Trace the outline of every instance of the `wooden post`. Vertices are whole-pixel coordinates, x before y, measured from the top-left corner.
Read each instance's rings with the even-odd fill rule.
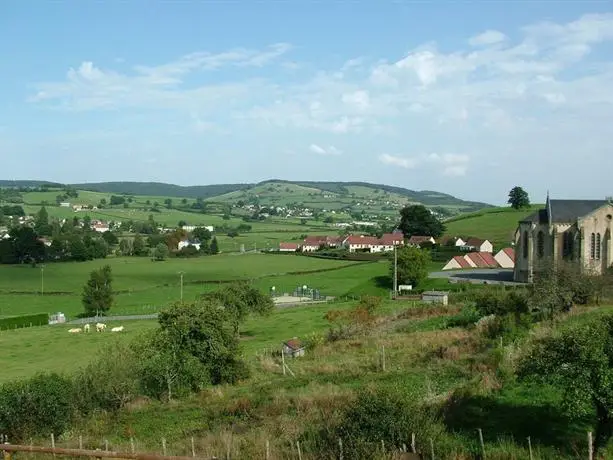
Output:
[[[588,456],[589,460],[593,460],[593,445],[592,432],[588,432]]]
[[[381,439],[382,454],[385,455],[385,443],[383,439]]]
[[[482,458],[485,460],[486,458],[485,448],[483,436],[481,428],[478,428],[479,438],[480,443],[482,452]]]
[[[299,460],[302,460],[301,450],[300,448],[300,444],[298,440],[296,443],[298,455]]]
[[[385,352],[385,347],[383,344],[382,349],[382,369],[384,373],[386,370]]]
[[[83,440],[82,435],[79,435],[79,449],[82,450],[83,448]]]
[[[53,433],[51,433],[51,446],[54,450],[55,448],[55,438]],[[54,459],[55,457],[55,452],[53,455]]]
[[[266,460],[269,460],[270,458],[270,444],[268,438],[266,441]]]
[[[343,460],[343,445],[342,440],[340,437],[338,441],[339,443],[339,460]]]
[[[527,437],[528,442],[529,456],[529,460],[533,460],[532,448],[531,441],[531,436]]]
[[[109,451],[109,443],[107,439],[104,440],[105,446],[105,451]]]
[[[416,453],[416,438],[415,433],[412,433],[411,438],[411,449],[412,453]]]
[[[431,459],[433,460],[435,459],[434,444],[433,440],[434,439],[430,438],[431,455]]]
[[[194,438],[192,435],[191,439],[191,443],[192,457],[196,457],[195,445]]]
[[[229,439],[226,448],[226,460],[230,460],[231,456],[232,438],[232,432],[230,432]]]
[[[136,452],[135,447],[135,445],[133,437],[130,437],[130,440],[131,452],[134,453]]]
[[[284,350],[282,347],[282,360],[283,374],[285,377],[286,373],[286,369],[284,355]]]
[[[163,436],[161,440],[162,444],[162,448],[163,454],[165,456],[167,455],[166,440]]]

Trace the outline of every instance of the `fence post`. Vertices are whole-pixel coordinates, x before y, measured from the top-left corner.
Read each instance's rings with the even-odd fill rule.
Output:
[[[588,432],[588,456],[589,460],[593,460],[593,445],[592,432]]]
[[[130,441],[131,451],[133,453],[135,453],[135,445],[133,437],[130,437]]]
[[[166,442],[166,440],[163,436],[161,439],[162,445],[162,449],[164,457],[165,456],[167,455]]]
[[[79,449],[82,450],[83,448],[83,439],[82,435],[79,435]]]
[[[300,445],[299,441],[296,442],[298,455],[299,460],[302,460],[301,449],[300,450]]]
[[[415,433],[412,433],[411,438],[411,449],[412,453],[416,453],[416,438]]]
[[[108,451],[109,449],[109,443],[107,439],[104,440],[105,446],[105,451]]]
[[[51,433],[51,446],[54,450],[55,448],[55,438],[53,433]],[[55,453],[53,453],[53,457],[55,458]]]
[[[482,452],[482,458],[485,460],[486,458],[485,448],[483,436],[481,428],[478,428],[479,439]]]
[[[270,444],[268,438],[266,441],[266,460],[269,460],[270,458]]]
[[[431,455],[431,459],[433,460],[435,459],[434,444],[433,440],[434,439],[430,438]]]
[[[531,442],[531,438],[529,435],[527,438],[528,442],[529,456],[529,460],[533,460],[532,447]]]
[[[339,460],[343,460],[343,445],[342,440],[340,437],[338,441],[339,443]]]
[[[192,457],[196,457],[195,445],[194,438],[192,435],[191,439],[191,443]]]

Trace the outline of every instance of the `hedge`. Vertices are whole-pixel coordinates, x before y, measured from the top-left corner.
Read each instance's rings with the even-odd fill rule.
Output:
[[[0,330],[21,328],[25,327],[47,325],[49,320],[49,317],[47,313],[40,313],[38,314],[34,314],[19,316],[8,317],[4,318],[0,318]]]

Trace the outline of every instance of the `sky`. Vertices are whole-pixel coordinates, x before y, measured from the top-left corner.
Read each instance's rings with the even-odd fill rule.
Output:
[[[511,187],[522,185],[536,202],[543,202],[548,190],[553,198],[602,198],[613,194],[613,1],[551,1],[227,0],[223,1],[89,0],[4,0],[0,1],[0,173],[0,179],[37,179],[69,183],[107,181],[156,181],[187,185],[257,182],[268,179],[376,182],[419,190],[434,190],[473,200],[504,204]]]

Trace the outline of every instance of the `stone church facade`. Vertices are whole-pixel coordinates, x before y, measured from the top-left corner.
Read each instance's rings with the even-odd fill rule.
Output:
[[[600,274],[613,265],[613,202],[605,200],[551,200],[547,197],[546,206],[520,222],[515,237],[515,257],[514,278],[515,282],[532,282],[536,274],[549,262],[555,263],[562,260],[577,262],[584,271]]]

